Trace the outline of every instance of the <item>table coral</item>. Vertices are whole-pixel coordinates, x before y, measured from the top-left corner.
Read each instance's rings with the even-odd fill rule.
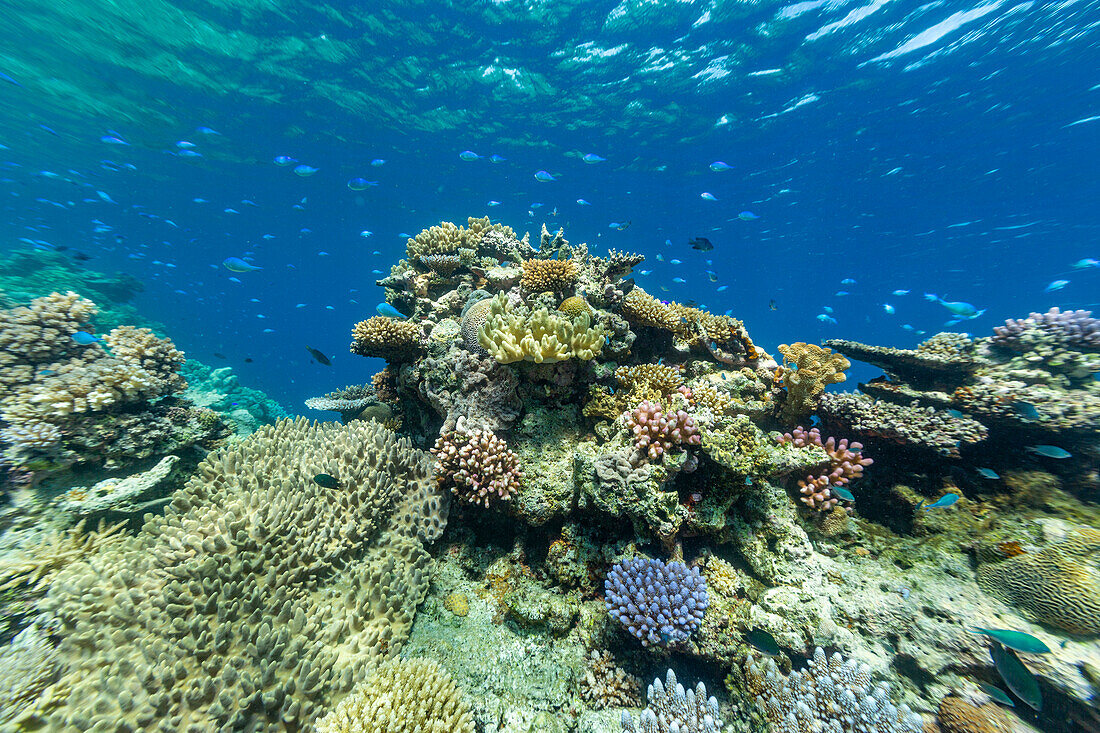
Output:
[[[667,646],[683,643],[699,625],[708,605],[707,583],[696,568],[690,568],[679,562],[666,563],[655,559],[633,558],[617,562],[608,573],[604,585],[605,601],[609,615],[620,623],[645,646]]]
[[[673,671],[668,669],[664,683],[657,677],[647,690],[647,706],[637,722],[627,711],[622,713],[622,733],[669,733],[674,730],[680,733],[717,733],[722,729],[723,721],[720,717],[716,698],[707,696],[705,685],[700,681],[694,689],[686,689],[679,683]]]
[[[375,670],[330,712],[316,723],[316,733],[374,733],[379,730],[388,733],[474,733],[474,725],[469,706],[448,673],[434,661],[422,658],[389,660]]]
[[[423,352],[422,340],[423,336],[420,326],[412,321],[406,321],[380,316],[374,316],[356,324],[353,330],[353,340],[350,348],[351,352],[363,356],[382,358],[394,362],[405,361],[416,357]]]
[[[784,358],[781,376],[784,393],[784,397],[778,417],[785,422],[793,422],[814,410],[826,386],[846,381],[844,371],[850,367],[850,362],[840,354],[834,354],[831,349],[802,342],[796,342],[789,345],[784,344],[777,347]]]
[[[988,437],[988,428],[972,418],[933,408],[901,405],[874,399],[866,395],[854,393],[831,393],[822,396],[818,410],[826,419],[862,436],[881,439],[913,448],[918,448],[944,456],[958,456],[960,447],[980,443]]]
[[[437,482],[442,486],[450,486],[452,492],[462,500],[488,507],[492,496],[506,501],[516,489],[521,475],[516,456],[502,439],[491,432],[478,429],[466,430],[460,425],[456,431],[440,437],[431,451],[436,457],[435,473]]]

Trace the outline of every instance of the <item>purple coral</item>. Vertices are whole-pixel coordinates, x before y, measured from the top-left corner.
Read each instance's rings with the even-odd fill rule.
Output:
[[[701,445],[701,437],[692,416],[682,410],[665,415],[661,404],[646,400],[641,402],[633,412],[624,413],[624,419],[634,435],[635,446],[639,452],[653,460],[658,459],[672,447],[684,445]]]
[[[830,437],[824,440],[816,427],[808,431],[800,426],[778,438],[780,443],[790,443],[796,447],[816,446],[825,450],[830,459],[820,474],[807,476],[799,481],[801,501],[809,507],[821,511],[829,511],[840,501],[831,487],[845,486],[862,475],[864,467],[872,464],[874,459],[862,457],[861,451],[863,447],[861,443]]]
[[[1025,348],[1024,338],[1029,330],[1035,329],[1053,337],[1065,346],[1080,349],[1100,349],[1100,319],[1092,318],[1092,311],[1078,310],[1061,312],[1058,307],[1053,307],[1046,313],[1041,314],[1033,312],[1025,319],[1007,319],[1004,326],[993,327],[995,334],[991,340],[993,344],[1013,349]]]
[[[610,570],[604,585],[606,605],[609,615],[617,620],[646,647],[655,645],[662,646],[685,641],[700,624],[709,601],[705,579],[700,574],[697,568],[689,568],[681,562],[665,562],[654,559],[633,558],[617,562]]]

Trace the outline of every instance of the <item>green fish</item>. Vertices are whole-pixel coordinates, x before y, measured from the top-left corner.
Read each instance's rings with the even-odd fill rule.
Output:
[[[847,501],[855,501],[854,495],[847,489],[841,486],[833,486],[830,490],[834,493],[841,499]]]
[[[1050,648],[1041,640],[1025,632],[1006,629],[989,629],[975,626],[971,632],[983,634],[995,640],[1016,651],[1034,654],[1045,654],[1051,652]]]
[[[340,485],[338,480],[334,477],[325,473],[319,473],[313,479],[316,484],[324,488],[333,489],[339,488]]]
[[[1041,692],[1037,681],[1026,667],[1018,658],[1013,651],[995,641],[991,644],[990,653],[995,667],[1010,690],[1030,707],[1037,711],[1041,710],[1042,704]]]
[[[1010,697],[1004,691],[997,687],[980,682],[977,682],[978,687],[994,701],[1010,707],[1014,707],[1014,703]]]
[[[773,636],[765,630],[758,628],[754,628],[745,637],[746,641],[752,646],[763,653],[770,656],[776,656],[782,653],[780,646]]]

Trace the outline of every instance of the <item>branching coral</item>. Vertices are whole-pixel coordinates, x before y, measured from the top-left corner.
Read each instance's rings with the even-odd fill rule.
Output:
[[[682,343],[698,347],[724,363],[756,360],[761,354],[749,337],[741,321],[728,316],[718,316],[676,302],[664,303],[645,292],[642,288],[635,286],[622,300],[620,307],[622,313],[632,324],[669,331]]]
[[[641,689],[640,681],[619,667],[610,653],[605,650],[593,650],[589,653],[585,675],[580,682],[580,696],[594,708],[599,709],[610,707],[634,707],[640,699]]]
[[[723,722],[719,715],[717,699],[712,696],[708,698],[705,685],[700,681],[694,689],[685,689],[678,681],[673,671],[669,668],[664,685],[658,677],[647,689],[648,705],[637,722],[625,710],[621,717],[622,733],[717,733],[723,728]]]
[[[62,569],[124,538],[121,531],[127,523],[123,522],[108,526],[101,520],[96,531],[85,531],[85,520],[81,520],[74,526],[66,530],[48,535],[20,559],[8,560],[0,565],[0,591],[22,586],[29,588],[33,592],[47,591],[54,576]]]
[[[619,367],[615,372],[616,381],[621,389],[629,393],[631,402],[645,399],[654,400],[667,400],[683,386],[683,375],[678,367],[656,364],[640,364],[640,365]]]
[[[802,342],[796,342],[789,345],[783,344],[778,347],[784,358],[781,377],[785,394],[778,417],[785,422],[793,422],[813,411],[826,386],[845,381],[844,371],[850,367],[850,362],[840,354],[834,354],[831,349]]]
[[[701,444],[701,437],[692,416],[682,410],[666,415],[661,404],[643,400],[632,412],[624,413],[624,421],[632,433],[635,447],[643,456],[647,456],[651,460],[658,460],[667,452],[675,447]]]
[[[452,492],[462,500],[487,507],[492,496],[506,501],[516,489],[521,476],[518,459],[503,440],[490,431],[476,429],[467,431],[460,426],[455,432],[439,437],[431,451],[436,456],[435,475],[440,486],[450,486]]]
[[[1008,349],[1021,350],[1033,347],[1039,339],[1046,337],[1063,346],[1075,349],[1100,349],[1100,319],[1093,318],[1091,311],[1080,310],[1061,312],[1058,307],[1053,307],[1046,313],[1031,313],[1027,319],[1007,319],[1005,325],[994,328],[995,334],[991,341],[994,345]]]
[[[834,731],[838,733],[920,733],[923,727],[922,718],[904,705],[897,707],[891,703],[889,684],[882,683],[872,689],[870,668],[853,660],[845,661],[838,652],[829,658],[819,646],[805,669],[783,677],[771,658],[749,664],[746,676],[752,692],[761,700],[772,733],[804,733],[811,730]]]
[[[529,259],[522,263],[523,274],[519,285],[527,292],[540,292],[549,291],[560,292],[570,288],[577,282],[578,270],[576,263],[571,259]]]
[[[187,384],[179,372],[186,360],[185,355],[175,348],[171,340],[157,337],[150,329],[127,326],[120,326],[107,333],[103,339],[110,349],[111,355],[126,363],[138,367],[157,381],[155,389],[158,394],[175,393],[187,388]]]
[[[382,358],[392,362],[401,362],[415,358],[423,352],[422,335],[421,327],[415,322],[401,320],[380,316],[375,316],[354,325],[353,340],[350,348],[351,352],[362,356]]]
[[[541,308],[527,314],[513,308],[503,293],[491,301],[484,323],[478,331],[478,341],[481,347],[501,363],[528,361],[539,363],[561,361],[572,358],[590,360],[596,357],[602,349],[606,336],[601,326],[591,327],[591,318],[585,313],[570,320]]]
[[[829,462],[820,474],[810,475],[798,482],[802,502],[811,509],[830,512],[840,500],[831,487],[845,486],[862,476],[863,468],[873,463],[873,459],[863,457],[861,453],[863,446],[857,442],[850,443],[846,438],[838,441],[831,436],[824,441],[817,427],[806,432],[801,426],[779,437],[779,443],[788,443],[800,448],[810,446],[822,448],[829,455]]]
[[[604,584],[605,602],[609,615],[620,623],[646,647],[675,645],[684,642],[700,624],[709,601],[706,581],[696,568],[689,569],[681,562],[666,563],[655,559],[633,558],[617,562],[610,570]]]
[[[474,733],[474,724],[469,707],[449,674],[435,662],[427,659],[414,658],[387,661],[375,670],[314,727],[317,733],[374,733],[378,731],[389,733]]]

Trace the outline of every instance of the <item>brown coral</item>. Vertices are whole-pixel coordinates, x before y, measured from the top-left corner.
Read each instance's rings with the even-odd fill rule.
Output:
[[[614,372],[619,388],[629,393],[629,402],[636,402],[647,399],[652,400],[667,400],[683,386],[683,378],[679,368],[660,364],[643,364],[639,365],[620,367]]]
[[[622,300],[620,308],[622,313],[631,324],[670,331],[676,339],[710,353],[719,362],[731,364],[759,358],[761,354],[749,337],[742,322],[729,316],[717,316],[695,308],[674,302],[664,303],[645,292],[642,288],[635,286]]]
[[[353,339],[350,349],[353,353],[364,356],[382,358],[392,362],[410,361],[423,353],[422,334],[420,326],[414,322],[388,318],[381,316],[375,316],[356,324],[353,331]]]
[[[1011,733],[1014,729],[1011,719],[994,703],[976,704],[956,695],[948,695],[941,700],[938,709],[938,717],[941,730],[945,733]]]
[[[802,342],[796,342],[789,345],[783,344],[778,347],[784,359],[781,378],[786,395],[781,405],[779,416],[784,422],[793,422],[810,413],[815,407],[826,386],[845,381],[844,371],[851,365],[848,359],[828,348]]]
[[[610,707],[637,707],[641,699],[641,685],[640,680],[619,667],[610,653],[605,650],[593,650],[588,653],[586,674],[580,681],[580,696],[595,709],[602,709]]]
[[[571,259],[530,259],[522,263],[523,274],[520,283],[522,288],[528,292],[543,292],[547,291],[560,292],[571,287],[577,282],[578,270],[576,263]]]
[[[178,372],[186,360],[184,353],[176,349],[171,339],[157,337],[153,331],[147,328],[137,328],[130,326],[120,326],[111,331],[103,337],[113,356],[127,363],[137,366],[158,380],[157,392],[161,394],[175,393],[187,388],[186,382]]]
[[[435,473],[437,483],[442,486],[449,485],[455,495],[467,502],[488,506],[491,496],[506,500],[516,490],[520,476],[518,457],[508,447],[505,441],[488,430],[465,430],[461,425],[454,432],[439,437],[431,451],[436,456]]]

